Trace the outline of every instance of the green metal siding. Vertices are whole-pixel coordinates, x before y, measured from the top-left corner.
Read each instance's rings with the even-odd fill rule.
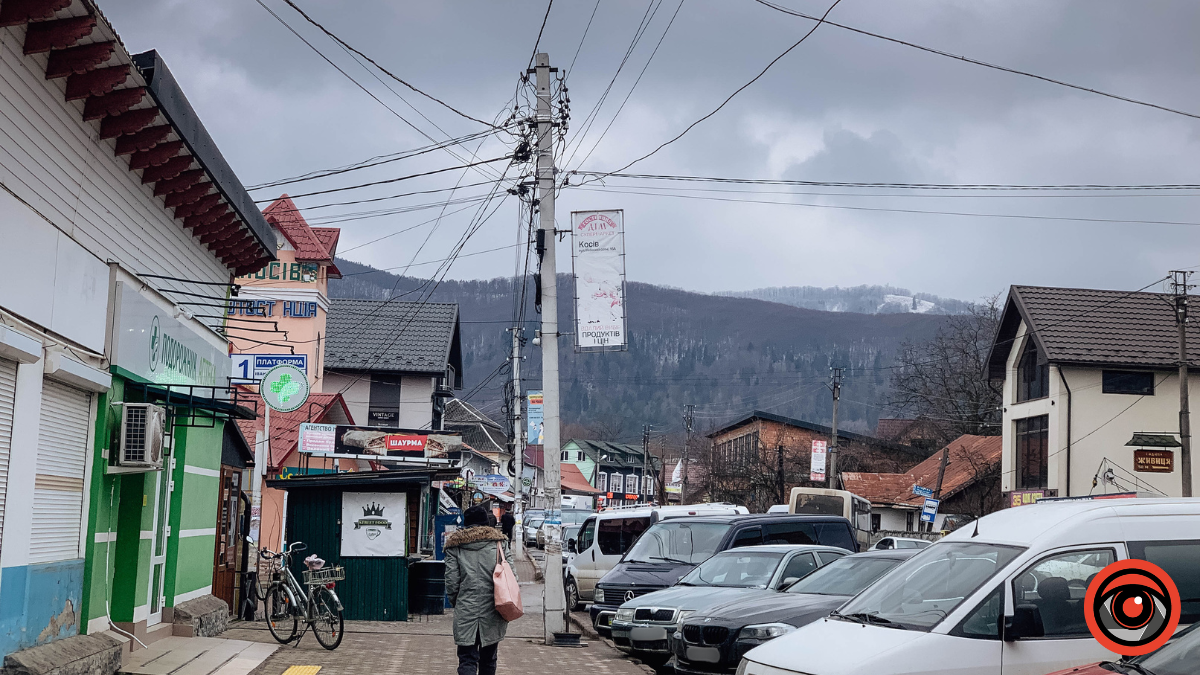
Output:
[[[288,493],[286,540],[304,542],[308,549],[294,558],[292,572],[301,580],[304,567],[302,558],[314,553],[326,561],[327,565],[340,564],[345,568],[347,579],[337,583],[336,590],[343,604],[346,620],[408,621],[408,560],[404,558],[370,558],[362,557],[340,558],[341,489],[332,488],[293,489]]]

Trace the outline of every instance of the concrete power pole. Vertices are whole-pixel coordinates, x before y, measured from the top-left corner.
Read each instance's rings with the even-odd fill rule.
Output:
[[[511,362],[512,384],[512,402],[511,415],[513,434],[513,449],[515,469],[515,476],[513,488],[514,500],[514,517],[516,521],[516,536],[512,544],[517,560],[523,555],[524,540],[523,505],[523,455],[525,447],[522,414],[522,401],[523,397],[520,370],[521,354],[520,356],[521,330],[520,326],[514,326],[512,330],[512,349]]]
[[[947,445],[943,450],[940,461],[938,477],[934,493],[934,499],[940,500],[941,498],[945,472],[948,461],[949,446]],[[932,532],[934,528],[934,522],[929,522],[927,531]]]
[[[694,417],[695,405],[688,403],[685,407],[684,424],[686,432],[685,446],[683,452],[683,461],[682,480],[680,496],[680,505],[687,504],[688,489],[689,485],[690,451],[694,425]]]
[[[644,489],[646,481],[645,477],[649,475],[649,471],[650,463],[649,459],[650,453],[649,449],[650,439],[651,425],[647,424],[643,426],[643,437],[642,441],[643,447],[643,469],[641,482],[641,486],[639,490],[639,494],[646,492]],[[653,496],[648,494],[642,494],[641,496],[648,498]]]
[[[1171,271],[1172,286],[1175,302],[1175,316],[1177,325],[1180,390],[1180,402],[1179,421],[1181,446],[1180,451],[1180,460],[1182,476],[1182,497],[1193,497],[1190,430],[1189,391],[1189,374],[1186,335],[1188,300],[1188,279],[1191,273],[1186,271]]]
[[[833,407],[832,412],[832,418],[831,437],[828,450],[829,459],[828,464],[827,483],[829,488],[838,489],[837,479],[838,473],[837,459],[838,447],[838,411],[843,371],[842,367],[831,367],[831,386]]]
[[[546,243],[540,269],[542,293],[541,331],[544,427],[543,441],[545,488],[547,502],[545,559],[544,636],[546,644],[555,644],[554,634],[566,632],[566,614],[563,569],[561,527],[560,409],[556,267],[555,186],[555,170],[553,150],[553,112],[551,106],[551,73],[558,70],[550,67],[548,53],[537,53],[535,59],[537,110],[537,189],[540,229]]]

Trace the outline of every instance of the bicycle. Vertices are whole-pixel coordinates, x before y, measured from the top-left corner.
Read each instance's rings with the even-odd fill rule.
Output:
[[[306,544],[295,542],[281,553],[274,553],[264,548],[259,555],[268,560],[276,560],[280,563],[272,571],[270,584],[265,593],[265,611],[268,629],[275,640],[284,645],[294,640],[297,646],[305,632],[311,628],[318,642],[327,650],[334,650],[340,645],[344,632],[343,607],[333,588],[335,581],[345,580],[345,570],[340,566],[325,568],[319,559],[307,558],[303,584],[297,581],[290,569],[291,555],[307,549]],[[300,620],[306,623],[304,630],[298,632]]]

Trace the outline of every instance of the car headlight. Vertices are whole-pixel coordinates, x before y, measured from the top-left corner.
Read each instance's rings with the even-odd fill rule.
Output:
[[[594,591],[594,599],[593,597],[594,602],[599,603],[604,602],[604,591],[600,588],[596,588]]]
[[[695,610],[681,610],[678,614],[677,620],[676,622],[678,630],[682,630],[683,621],[695,613]]]
[[[794,626],[783,623],[767,623],[747,626],[741,629],[738,636],[739,639],[769,640],[797,630]]]
[[[620,608],[616,613],[616,619],[623,621],[632,621],[635,615],[635,608]]]

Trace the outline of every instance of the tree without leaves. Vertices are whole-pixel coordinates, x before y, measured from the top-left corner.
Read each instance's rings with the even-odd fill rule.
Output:
[[[989,383],[986,371],[986,359],[997,330],[999,319],[999,297],[994,296],[983,303],[974,305],[968,314],[951,316],[930,341],[917,344],[907,342],[903,344],[897,357],[898,367],[893,372],[890,383],[892,391],[889,402],[895,411],[920,419],[930,420],[941,433],[940,443],[945,444],[963,434],[998,435],[1000,431],[1002,396]]]

